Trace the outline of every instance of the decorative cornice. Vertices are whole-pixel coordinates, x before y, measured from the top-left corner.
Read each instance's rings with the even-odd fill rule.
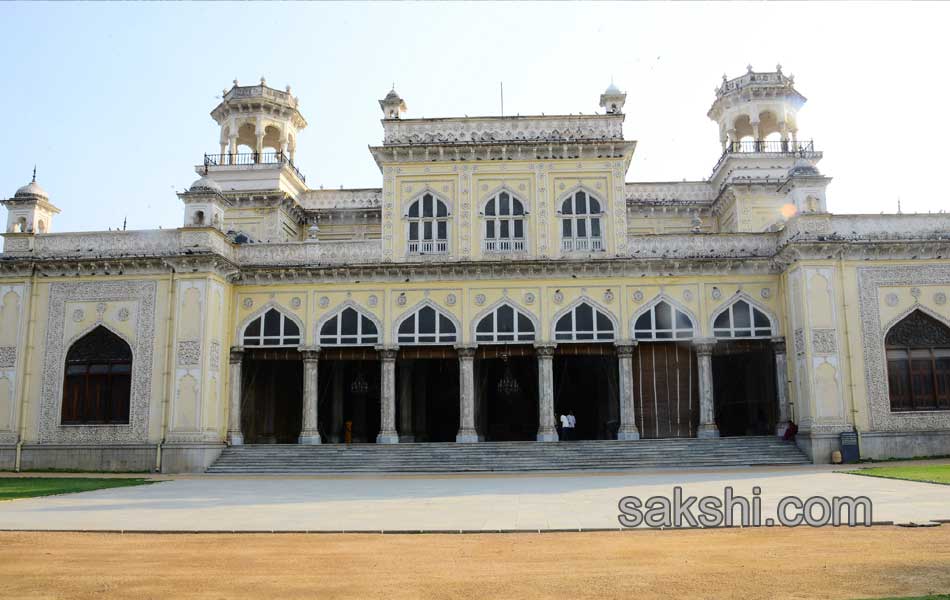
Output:
[[[382,121],[384,132],[384,145],[415,144],[462,144],[494,142],[559,142],[614,140],[623,140],[622,124],[624,119],[622,114],[601,115],[564,115],[540,116],[439,118],[435,119],[387,119]]]

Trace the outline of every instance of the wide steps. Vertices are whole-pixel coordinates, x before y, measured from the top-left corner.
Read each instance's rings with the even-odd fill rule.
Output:
[[[276,473],[295,474],[401,473],[506,472],[601,470],[621,470],[639,468],[666,468],[773,465],[801,465],[811,463],[806,455],[792,443],[770,436],[708,439],[677,439],[626,441],[586,441],[551,443],[525,442],[493,442],[470,444],[442,443],[415,443],[388,445],[360,444],[347,445],[329,444],[314,446],[288,445],[247,445],[227,447],[207,473]]]

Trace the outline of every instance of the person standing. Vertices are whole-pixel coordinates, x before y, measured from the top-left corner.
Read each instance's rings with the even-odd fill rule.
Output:
[[[568,427],[570,431],[570,439],[575,441],[576,437],[575,435],[576,429],[576,419],[574,415],[573,411],[569,411],[568,416]]]
[[[571,429],[570,421],[570,417],[566,414],[562,413],[560,416],[561,430],[561,440],[566,441],[570,439]]]

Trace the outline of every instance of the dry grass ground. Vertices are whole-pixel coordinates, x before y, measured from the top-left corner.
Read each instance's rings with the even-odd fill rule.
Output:
[[[253,534],[123,534],[0,532],[0,598],[279,598],[520,598],[863,598],[918,595],[950,591],[950,525],[935,528],[777,529],[473,535]]]

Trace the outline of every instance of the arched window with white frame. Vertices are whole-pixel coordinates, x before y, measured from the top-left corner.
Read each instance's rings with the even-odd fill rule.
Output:
[[[713,326],[713,333],[716,338],[763,338],[772,336],[772,326],[770,318],[762,311],[746,300],[738,299],[716,317]]]
[[[594,196],[583,190],[578,190],[562,201],[559,213],[562,230],[562,251],[568,252],[577,251],[605,251],[605,246],[601,220],[603,214],[600,201]]]
[[[525,234],[525,220],[526,212],[523,203],[516,197],[507,191],[501,191],[487,201],[483,212],[484,220],[484,231],[483,248],[485,252],[493,253],[522,252],[526,249]]]
[[[250,322],[245,328],[243,334],[243,345],[251,347],[258,346],[285,347],[290,346],[299,346],[301,342],[300,328],[296,322],[276,309],[271,308]]]
[[[476,326],[475,338],[477,342],[497,343],[502,342],[533,342],[536,338],[535,326],[527,315],[508,304],[502,304],[481,319]]]
[[[447,204],[430,192],[425,192],[410,205],[407,212],[408,230],[408,254],[443,254],[448,253],[449,241],[449,224],[450,218]]]
[[[376,345],[380,340],[377,326],[370,318],[351,307],[346,307],[336,315],[324,322],[320,329],[319,340],[321,346]]]
[[[691,319],[686,313],[667,302],[661,300],[640,315],[634,323],[634,340],[657,340],[690,339],[694,337],[694,326]]]
[[[608,315],[585,302],[582,302],[573,307],[557,320],[555,327],[555,341],[612,341],[615,337],[614,325]]]
[[[451,319],[431,306],[424,306],[402,320],[398,326],[397,335],[397,343],[401,345],[440,344],[452,344],[458,340],[457,329]]]

